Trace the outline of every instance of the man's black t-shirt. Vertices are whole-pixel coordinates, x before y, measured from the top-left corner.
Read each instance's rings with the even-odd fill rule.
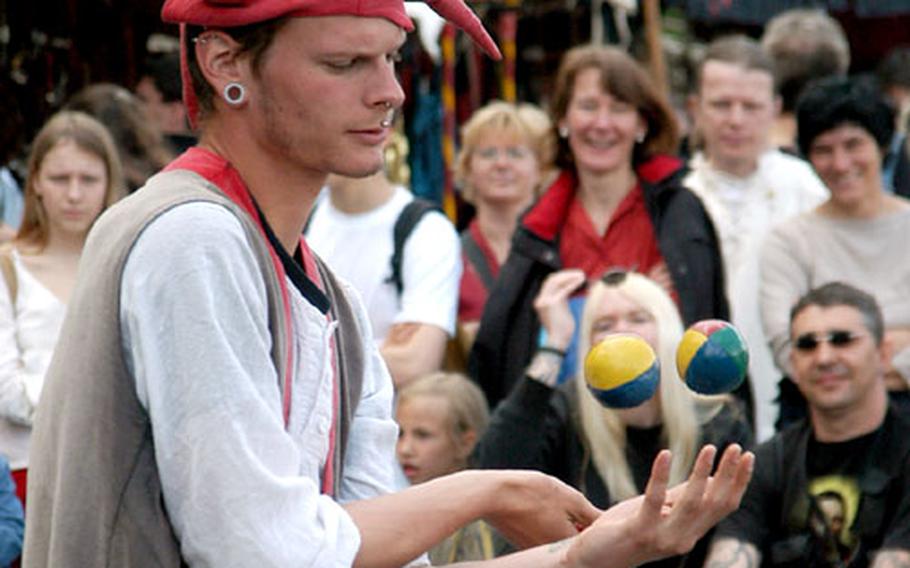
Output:
[[[823,443],[815,440],[807,423],[803,422],[780,433],[757,449],[754,475],[740,508],[718,526],[714,539],[729,537],[754,544],[762,554],[762,566],[798,566],[802,568],[824,566],[860,568],[869,565],[870,553],[887,548],[910,549],[910,440],[910,420],[891,409],[881,427],[872,433],[845,442]]]

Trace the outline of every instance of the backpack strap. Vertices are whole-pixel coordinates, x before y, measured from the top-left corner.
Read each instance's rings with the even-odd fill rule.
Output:
[[[434,203],[428,200],[420,198],[416,198],[407,204],[398,217],[393,229],[393,253],[390,260],[391,274],[386,282],[394,284],[398,295],[400,297],[403,291],[402,269],[404,245],[408,238],[424,215],[432,211],[436,211],[441,213],[441,209]]]
[[[474,267],[487,291],[492,289],[495,280],[486,258],[482,250],[469,230],[462,231],[461,240],[462,250],[469,263]]]

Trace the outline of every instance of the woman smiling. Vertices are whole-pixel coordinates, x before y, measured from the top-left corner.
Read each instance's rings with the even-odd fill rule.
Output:
[[[707,318],[729,317],[718,241],[712,224],[700,200],[680,184],[686,172],[681,161],[669,155],[678,145],[677,121],[665,99],[634,59],[616,48],[591,45],[570,49],[561,62],[552,99],[551,116],[558,132],[557,165],[562,172],[521,220],[508,256],[485,309],[469,363],[469,372],[483,387],[493,407],[521,376],[536,347],[544,342],[532,303],[546,275],[561,268],[581,268],[590,281],[611,268],[635,270],[658,282],[678,304],[685,323]],[[573,313],[580,313],[579,293],[573,295]],[[564,366],[566,377],[572,368],[571,354]]]
[[[789,309],[807,291],[834,280],[845,282],[871,293],[881,305],[886,327],[886,338],[895,352],[885,378],[893,401],[910,406],[907,382],[910,378],[910,263],[905,244],[910,241],[910,201],[884,191],[881,173],[882,160],[893,133],[894,111],[876,90],[854,79],[833,78],[819,82],[802,96],[797,108],[799,146],[830,191],[830,198],[814,210],[783,222],[769,236],[761,254],[761,305],[763,325],[780,370],[787,373]],[[781,382],[781,422],[785,423],[803,414],[803,400],[788,378]]]

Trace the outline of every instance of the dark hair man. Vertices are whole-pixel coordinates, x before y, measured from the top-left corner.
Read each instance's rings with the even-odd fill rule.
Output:
[[[809,403],[809,419],[782,431],[756,450],[757,470],[740,508],[720,524],[715,534],[706,567],[806,566],[871,567],[903,566],[910,562],[910,440],[907,436],[910,421],[905,414],[889,408],[884,373],[891,345],[885,340],[882,313],[872,295],[836,281],[807,292],[791,310],[790,329],[792,377]]]

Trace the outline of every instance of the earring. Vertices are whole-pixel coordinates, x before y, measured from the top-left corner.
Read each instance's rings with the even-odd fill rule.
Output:
[[[238,106],[244,102],[245,98],[245,87],[241,84],[237,82],[230,82],[223,88],[223,98],[230,106]]]
[[[558,131],[559,137],[564,139],[569,137],[569,130],[567,126],[563,125],[562,125],[558,127]]]
[[[647,135],[647,132],[642,132],[638,133],[635,139],[636,143],[640,144],[643,143]]]

